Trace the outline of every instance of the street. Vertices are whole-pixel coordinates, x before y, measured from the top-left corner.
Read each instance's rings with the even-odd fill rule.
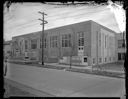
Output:
[[[124,95],[125,93],[125,79],[115,78],[98,76],[96,75],[92,75],[79,73],[66,71],[62,70],[48,69],[46,68],[23,65],[8,63],[8,68],[7,75],[5,78],[12,80],[27,86],[50,94],[54,96],[67,97],[107,97],[120,97]],[[35,92],[31,92],[31,90],[29,90],[30,93],[35,94],[36,94]]]
[[[28,97],[34,97],[36,96],[26,91],[22,90],[18,87],[16,87],[13,85],[11,85],[9,80],[5,79],[4,80],[4,86],[5,90],[4,97],[6,98],[12,96],[14,96],[25,97],[23,96]],[[14,85],[14,82],[13,83]]]

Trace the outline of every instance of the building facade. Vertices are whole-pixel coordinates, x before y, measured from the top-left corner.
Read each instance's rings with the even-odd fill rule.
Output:
[[[70,64],[70,62],[75,65],[93,65],[109,63],[118,61],[117,60],[116,57],[116,41],[115,32],[91,20],[87,21],[74,24],[64,26],[47,30],[44,31],[44,61],[47,62],[57,62],[61,63]],[[19,36],[17,36],[12,38],[12,48],[13,58],[18,58],[23,59],[27,56],[29,60],[37,61],[41,62],[42,58],[42,33],[41,31],[33,33]]]
[[[125,60],[126,48],[126,36],[122,33],[117,33],[116,36],[116,43],[117,51],[116,49],[118,59],[116,60],[120,61],[124,61]]]
[[[11,41],[5,41],[4,44],[4,50],[3,48],[4,53],[4,57],[8,57],[8,59],[11,55],[11,48],[12,50],[11,45]]]

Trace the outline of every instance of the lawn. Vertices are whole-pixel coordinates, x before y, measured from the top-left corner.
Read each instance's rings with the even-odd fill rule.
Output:
[[[112,70],[123,71],[124,66],[123,62],[119,63],[120,62],[116,63],[118,62],[114,63],[110,63],[101,65],[104,70]]]

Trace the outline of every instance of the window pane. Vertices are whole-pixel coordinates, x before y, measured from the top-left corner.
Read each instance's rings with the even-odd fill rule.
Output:
[[[36,49],[37,47],[37,39],[33,39],[32,41],[31,39],[31,49]]]
[[[71,45],[71,34],[66,34],[62,35],[62,47],[70,47]]]
[[[57,47],[57,36],[51,36],[50,39],[50,46],[54,48],[55,47]],[[63,38],[63,37],[62,36],[62,38]]]
[[[47,46],[47,41],[45,37],[44,42],[44,48],[48,47]]]
[[[28,48],[28,43],[26,39],[25,41],[25,50],[29,49]]]
[[[83,32],[79,32],[78,35],[78,46],[84,46],[84,33]]]
[[[42,38],[40,38],[40,48],[42,48]]]

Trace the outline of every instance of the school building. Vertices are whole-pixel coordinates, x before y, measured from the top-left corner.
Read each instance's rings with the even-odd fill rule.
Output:
[[[64,26],[46,30],[44,32],[44,61],[47,62],[55,62],[67,64],[70,64],[70,62],[75,65],[92,65],[103,64],[107,63],[116,62],[118,58],[117,56],[116,43],[116,32],[113,31],[104,26],[101,25],[91,20],[87,21]],[[26,56],[29,60],[41,62],[42,58],[42,31],[32,33],[13,37],[12,40],[12,48],[11,50],[13,58],[24,59]]]
[[[116,36],[116,42],[117,50],[116,48],[117,52],[116,50],[117,53],[118,61],[124,61],[125,60],[126,48],[126,37],[125,33],[117,33]]]

